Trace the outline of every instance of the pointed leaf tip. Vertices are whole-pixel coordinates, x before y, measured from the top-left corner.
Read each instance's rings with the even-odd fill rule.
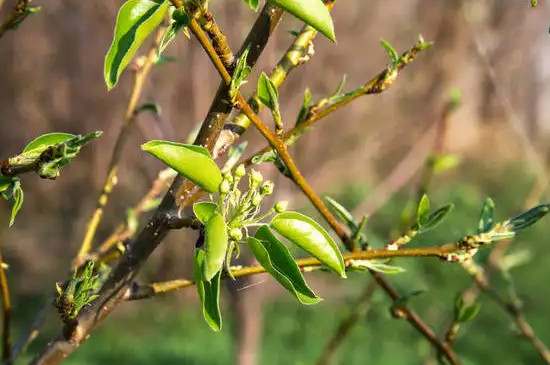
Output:
[[[202,188],[212,193],[218,192],[222,177],[220,170],[212,158],[208,150],[203,147],[172,142],[156,140],[147,142],[141,146],[142,150],[151,154]]]
[[[329,11],[321,0],[267,0],[267,2],[277,6],[303,21],[320,32],[332,41],[336,42],[333,22]]]

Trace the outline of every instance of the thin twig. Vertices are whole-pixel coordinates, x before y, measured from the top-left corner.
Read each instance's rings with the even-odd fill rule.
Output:
[[[142,94],[145,81],[157,56],[157,49],[165,28],[161,26],[157,32],[155,43],[148,52],[145,58],[138,58],[134,65],[134,82],[124,117],[124,121],[119,131],[111,156],[107,176],[97,202],[96,207],[87,225],[85,234],[73,266],[79,266],[86,258],[92,247],[92,243],[110,194],[116,185],[118,179],[117,177],[118,167],[127,139],[130,129],[137,116],[137,107]]]
[[[357,252],[358,248],[353,241],[346,233],[335,218],[326,207],[323,202],[316,194],[301,174],[296,165],[290,156],[283,141],[275,136],[266,126],[248,104],[237,89],[235,100],[236,105],[251,121],[269,143],[276,151],[281,159],[285,164],[293,181],[309,199],[312,203],[350,251]],[[438,339],[430,328],[411,310],[404,305],[401,311],[406,319],[430,341],[435,346],[446,355],[446,358],[453,364],[461,363],[451,349]],[[202,30],[195,20],[191,20],[189,27],[191,31],[199,41],[209,56],[223,80],[228,86],[231,81],[231,77],[218,56]],[[383,276],[378,273],[370,271],[377,282],[384,290],[395,302],[399,300],[399,295],[393,287]]]
[[[10,330],[11,310],[11,306],[9,289],[4,267],[4,263],[2,253],[0,248],[0,290],[2,294],[3,323],[2,328],[2,359],[5,363],[10,364],[12,363],[11,338]]]
[[[165,195],[157,210],[145,225],[116,266],[112,269],[111,274],[98,293],[99,297],[79,313],[73,325],[63,329],[62,333],[51,341],[33,360],[33,364],[58,364],[69,356],[91,333],[100,323],[119,303],[143,264],[165,237],[170,229],[166,221],[166,213],[171,212],[177,207],[178,191],[184,180],[179,174],[174,180]],[[233,109],[224,104],[227,92],[219,88],[211,108],[212,113],[207,116],[195,141],[195,145],[207,146],[211,152],[227,115]],[[253,26],[247,38],[252,50],[249,54],[249,61],[255,62],[264,48],[270,35],[279,21],[283,11],[268,4],[263,8],[270,11],[266,13],[262,12]],[[173,5],[181,6],[181,0],[172,0]],[[247,44],[240,48],[245,49]]]

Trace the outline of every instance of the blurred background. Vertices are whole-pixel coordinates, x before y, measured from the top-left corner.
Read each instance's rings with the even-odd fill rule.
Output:
[[[495,199],[497,219],[503,220],[547,198],[550,126],[550,39],[548,33],[550,9],[546,1],[531,10],[528,0],[402,0],[397,2],[339,0],[333,11],[338,44],[317,36],[314,57],[291,74],[280,90],[283,117],[289,126],[298,113],[306,86],[316,100],[333,93],[343,75],[347,75],[346,91],[357,88],[386,67],[389,58],[379,43],[383,37],[401,53],[412,46],[420,35],[436,44],[402,72],[392,88],[381,94],[362,97],[319,123],[290,150],[302,171],[317,192],[334,197],[358,216],[369,214],[367,235],[376,248],[395,237],[404,206],[418,193],[421,170],[434,146],[460,164],[434,175],[428,191],[434,207],[453,202],[456,206],[449,219],[435,230],[410,243],[411,247],[446,243],[475,231],[481,205],[487,195]],[[103,57],[110,44],[117,11],[123,1],[35,0],[31,5],[43,7],[0,40],[0,159],[15,155],[35,136],[50,132],[85,133],[103,129],[104,136],[88,145],[57,181],[45,181],[32,174],[21,178],[26,199],[13,227],[7,228],[10,206],[0,201],[0,235],[14,302],[15,335],[24,330],[66,276],[105,177],[109,156],[124,116],[132,81],[129,73],[124,74],[118,87],[108,93],[103,78]],[[306,277],[324,301],[312,307],[301,306],[269,277],[261,276],[225,283],[222,298],[224,330],[214,334],[203,321],[193,287],[156,298],[123,304],[66,363],[73,364],[316,364],[326,344],[370,282],[370,275],[357,273],[342,281],[319,271]],[[220,79],[197,42],[182,36],[164,52],[177,60],[153,69],[141,100],[158,102],[163,111],[161,116],[142,113],[131,133],[116,187],[94,242],[99,245],[125,217],[125,211],[146,193],[162,165],[140,151],[140,144],[151,139],[185,140],[204,118]],[[389,299],[377,289],[366,312],[333,355],[332,364],[436,364],[433,348],[407,322],[391,318]],[[495,289],[506,297],[513,291],[520,297],[525,315],[542,341],[550,343],[549,283],[550,273],[550,225],[546,219],[515,240],[491,277]],[[477,300],[483,305],[477,318],[460,329],[455,348],[465,364],[530,364],[543,363],[534,347],[522,338],[508,314],[482,293]],[[408,271],[389,278],[402,293],[425,289],[409,303],[441,337],[453,319],[454,296],[471,286],[471,278],[459,265],[445,264],[435,259],[400,259],[393,262]],[[166,239],[143,268],[138,280],[144,283],[190,276],[191,256],[196,233],[177,230]],[[209,5],[233,49],[238,49],[256,15],[245,4],[235,0],[215,0]],[[255,72],[269,71],[292,40],[290,32],[302,25],[287,14],[260,59]],[[271,166],[261,166],[263,174],[276,182],[275,200],[290,200],[292,208],[316,215],[309,203]],[[45,329],[23,357],[25,361],[58,330],[60,323],[53,308],[48,310]],[[252,129],[244,136],[249,142],[246,156],[265,144]],[[451,96],[461,93],[461,105],[451,113],[445,113]],[[3,20],[16,2],[6,0],[0,12]],[[251,92],[254,81],[243,90]]]

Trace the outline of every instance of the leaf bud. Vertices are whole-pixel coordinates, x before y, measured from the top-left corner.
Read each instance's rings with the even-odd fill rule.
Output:
[[[236,178],[241,178],[246,174],[246,170],[244,164],[239,164],[236,168],[234,172],[235,179]]]
[[[243,238],[242,230],[238,228],[231,228],[229,231],[229,236],[232,240],[239,241]]]
[[[288,201],[279,201],[274,205],[274,209],[277,213],[281,213],[285,211],[287,209],[288,205]]]
[[[224,179],[223,179],[220,185],[219,190],[221,194],[228,194],[230,190],[230,184],[228,180]]]
[[[260,194],[263,196],[268,196],[272,194],[274,189],[274,184],[273,182],[268,180],[269,181],[265,181],[260,187]]]

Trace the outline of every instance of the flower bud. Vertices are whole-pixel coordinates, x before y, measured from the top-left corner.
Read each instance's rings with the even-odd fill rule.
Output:
[[[250,173],[250,179],[251,185],[255,185],[256,186],[262,182],[263,181],[263,177],[261,173],[258,171],[252,169]]]
[[[272,194],[273,192],[274,187],[274,183],[273,182],[268,180],[269,181],[265,181],[260,187],[260,194],[263,196],[268,196]]]
[[[262,196],[260,195],[255,195],[252,199],[251,204],[253,205],[251,206],[256,206],[256,207],[260,205],[262,198]]]
[[[239,241],[242,239],[243,235],[241,229],[237,228],[231,228],[229,231],[229,236],[232,240]]]
[[[288,206],[288,201],[279,201],[274,205],[274,209],[277,213],[281,213],[285,211]]]
[[[230,190],[230,184],[228,180],[224,179],[223,179],[220,185],[219,190],[221,194],[228,194]]]
[[[236,178],[241,178],[246,175],[246,170],[244,164],[239,164],[236,168],[234,172],[235,179]]]

